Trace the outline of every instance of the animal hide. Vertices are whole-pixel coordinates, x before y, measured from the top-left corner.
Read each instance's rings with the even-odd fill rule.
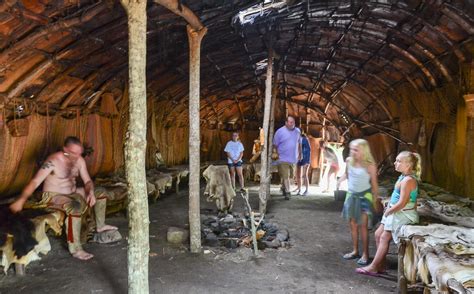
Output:
[[[43,211],[36,211],[35,214],[42,214],[35,217],[30,220],[24,216],[15,215],[11,215],[11,213],[2,210],[1,216],[8,216],[14,222],[20,221],[22,223],[26,220],[26,225],[20,231],[24,236],[17,237],[18,233],[13,232],[13,234],[8,233],[6,236],[5,243],[0,245],[0,249],[2,252],[2,264],[5,274],[8,270],[8,269],[12,263],[27,265],[31,262],[40,259],[39,253],[45,255],[52,249],[46,232],[51,228],[57,236],[62,233],[62,227],[63,226],[65,214],[59,211],[43,214]],[[4,225],[8,226],[8,222],[4,222],[4,218],[0,220],[0,222],[3,229]],[[18,224],[13,227],[17,230]]]
[[[420,216],[426,216],[433,217],[447,223],[454,223],[463,226],[467,227],[474,228],[474,212],[470,208],[466,206],[469,203],[451,203],[449,204],[444,202],[428,199],[424,199],[420,198],[418,201],[418,206],[417,210]],[[438,197],[442,197],[439,194]]]
[[[33,238],[34,225],[30,220],[21,214],[14,214],[10,211],[8,207],[2,207],[0,210],[0,246],[4,246],[7,241],[9,235],[11,235],[13,239],[12,249],[17,257],[21,257],[25,255],[34,248],[35,245],[37,245],[37,241]]]
[[[230,176],[229,170],[227,166],[217,166],[211,165],[203,172],[203,176],[207,182],[204,195],[208,195],[207,200],[209,202],[215,202],[219,211],[224,212],[230,211],[232,209],[234,198],[236,194],[232,186]]]
[[[400,232],[400,236],[406,238],[410,239],[407,245],[404,258],[404,267],[405,275],[409,281],[414,282],[417,276],[427,285],[433,283],[438,291],[447,291],[448,287],[447,283],[449,279],[454,279],[463,285],[466,289],[474,288],[474,260],[472,253],[474,249],[474,229],[457,226],[449,226],[441,224],[431,224],[427,226],[404,226]]]

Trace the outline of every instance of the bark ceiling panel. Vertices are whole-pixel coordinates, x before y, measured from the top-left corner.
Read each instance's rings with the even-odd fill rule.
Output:
[[[209,116],[223,122],[261,119],[261,110],[255,109],[263,94],[268,46],[272,45],[279,58],[279,98],[291,104],[290,110],[306,107],[311,108],[311,121],[320,124],[324,117],[344,130],[353,120],[382,121],[391,120],[394,112],[391,108],[394,88],[406,82],[419,91],[432,90],[452,81],[459,71],[458,64],[471,59],[474,30],[474,9],[472,1],[451,0],[355,1],[298,1],[182,0],[182,4],[188,6],[209,30],[202,43],[201,64],[201,79],[203,119]],[[78,106],[93,106],[103,93],[124,89],[128,74],[127,35],[126,17],[122,7],[113,1],[77,0],[47,0],[39,1],[7,0],[0,3],[0,95],[8,104],[18,98],[27,98],[32,101],[47,102],[61,109]],[[150,2],[148,9],[148,93],[159,100],[171,100],[176,107],[169,113],[170,119],[185,114],[188,88],[188,46],[184,20],[162,7]]]

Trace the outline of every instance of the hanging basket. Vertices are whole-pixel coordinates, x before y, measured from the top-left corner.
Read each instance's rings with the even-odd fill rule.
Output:
[[[10,120],[7,124],[7,126],[9,130],[10,135],[13,137],[17,137],[26,136],[28,135],[29,127],[29,120],[25,118],[21,118],[23,119],[18,119]]]

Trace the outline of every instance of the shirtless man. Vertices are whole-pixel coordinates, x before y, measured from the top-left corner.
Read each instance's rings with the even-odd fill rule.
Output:
[[[63,150],[52,154],[46,160],[40,169],[29,183],[23,190],[17,200],[10,205],[11,211],[16,213],[22,210],[26,201],[33,193],[40,184],[44,182],[43,187],[43,191],[41,203],[46,205],[51,208],[58,209],[66,213],[67,218],[66,223],[66,230],[69,252],[76,258],[83,260],[91,259],[93,255],[83,250],[80,240],[81,224],[81,217],[89,207],[94,207],[96,218],[97,233],[109,230],[117,230],[116,227],[105,224],[105,217],[106,199],[105,195],[100,195],[96,198],[94,191],[94,185],[87,170],[86,164],[82,154],[84,149],[80,141],[77,137],[67,137],[64,143]],[[76,178],[80,176],[84,184],[84,188],[76,186]]]

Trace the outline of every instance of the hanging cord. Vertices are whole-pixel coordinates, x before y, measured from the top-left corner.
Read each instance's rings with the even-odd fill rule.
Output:
[[[14,132],[17,133],[16,115],[16,108],[17,110],[16,100],[14,100],[13,115],[13,120]]]
[[[16,101],[14,98],[13,103],[13,127],[15,133],[16,131],[16,116],[15,112],[16,108]],[[15,151],[14,152],[15,148],[12,146],[15,144],[10,144],[11,152],[10,158],[13,159],[14,159]],[[12,130],[10,128],[10,137],[15,137],[12,134]]]
[[[81,127],[80,114],[79,109],[76,109],[76,135],[80,137],[79,138],[81,141],[82,143],[82,132]]]
[[[3,99],[3,109],[2,107],[3,116],[2,121],[3,119],[3,128],[5,132],[7,131],[7,127],[6,124],[7,120],[6,113],[6,102],[4,98]]]

